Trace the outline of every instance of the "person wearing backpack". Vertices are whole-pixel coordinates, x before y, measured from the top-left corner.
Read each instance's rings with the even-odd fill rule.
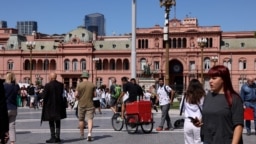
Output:
[[[112,84],[110,88],[110,92],[111,96],[110,99],[110,107],[113,112],[116,113],[116,109],[115,107],[117,103],[118,97],[120,96],[121,92],[121,88],[120,86],[116,84],[116,80],[114,77],[112,80]]]
[[[159,104],[162,112],[161,121],[159,127],[156,128],[156,131],[171,130],[173,130],[173,128],[169,114],[169,110],[172,103],[173,103],[172,99],[173,101],[174,92],[168,85],[164,85],[164,80],[165,79],[161,78],[159,80],[159,87],[157,91],[157,100],[155,101],[159,101]],[[167,127],[165,128],[163,128],[165,121],[167,121]]]

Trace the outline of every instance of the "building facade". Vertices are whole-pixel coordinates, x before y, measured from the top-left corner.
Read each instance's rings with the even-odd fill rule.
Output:
[[[223,32],[220,26],[199,26],[197,18],[190,18],[188,17],[183,20],[173,19],[169,21],[169,59],[165,60],[165,43],[163,40],[163,27],[156,25],[149,28],[136,28],[136,72],[139,83],[146,80],[156,81],[161,77],[165,77],[165,64],[169,62],[169,77],[170,85],[180,93],[186,89],[188,84],[191,79],[196,78],[200,79],[202,73],[203,75],[205,89],[209,89],[209,79],[207,75],[208,70],[213,66],[219,64],[227,66],[230,70],[234,88],[238,91],[248,76],[255,76],[256,72],[256,40],[254,31]],[[43,84],[48,83],[48,74],[55,71],[58,75],[58,79],[70,87],[76,87],[82,72],[87,70],[90,74],[90,80],[98,86],[102,84],[111,85],[111,78],[116,78],[118,84],[121,84],[121,77],[126,76],[130,79],[131,73],[131,35],[113,36],[98,36],[83,27],[79,27],[63,35],[47,36],[36,33],[35,35],[25,36],[19,35],[16,29],[0,29],[0,62],[2,66],[0,69],[0,75],[4,76],[6,72],[11,71],[15,73],[18,81],[28,83],[30,80],[30,73],[32,70],[32,77],[31,82],[39,81]],[[207,43],[202,50],[197,43],[197,38],[207,38]],[[26,45],[27,41],[35,41],[35,48],[30,52]],[[32,67],[30,67],[30,57],[32,61]]]
[[[18,21],[17,24],[16,28],[18,29],[18,34],[23,35],[31,35],[34,33],[32,32],[37,32],[38,28],[37,23],[36,21]]]
[[[85,16],[84,23],[85,28],[92,32],[98,33],[96,34],[99,36],[105,36],[105,19],[103,14],[97,13],[92,13],[94,14],[89,14]]]

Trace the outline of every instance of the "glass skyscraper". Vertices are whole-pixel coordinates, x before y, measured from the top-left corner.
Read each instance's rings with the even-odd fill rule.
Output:
[[[7,21],[0,21],[0,28],[7,28]]]
[[[87,29],[92,32],[96,32],[97,34],[97,35],[101,36],[105,36],[105,19],[103,14],[98,13],[94,13],[92,14],[86,15],[84,21],[84,25],[86,28]]]
[[[32,35],[33,31],[37,32],[37,27],[38,29],[37,24],[37,22],[35,21],[18,21],[17,24],[18,33],[21,35]]]

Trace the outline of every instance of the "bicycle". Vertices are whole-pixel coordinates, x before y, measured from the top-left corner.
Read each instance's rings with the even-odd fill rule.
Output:
[[[115,131],[121,131],[123,127],[124,123],[125,122],[120,120],[121,118],[121,109],[122,105],[119,101],[116,105],[116,113],[114,113],[113,117],[112,115],[112,119],[111,123],[112,121],[112,126]]]
[[[119,119],[121,116],[120,112],[115,113],[112,118],[112,125],[113,129],[117,131],[121,131],[123,127],[124,123],[126,126],[127,132],[130,134],[136,133],[138,129],[139,124],[140,125],[143,132],[146,133],[151,133],[154,125],[153,116],[153,115],[151,111],[151,102],[149,101],[134,101],[136,102],[128,103],[126,105],[126,112],[124,118],[124,120],[120,121]]]

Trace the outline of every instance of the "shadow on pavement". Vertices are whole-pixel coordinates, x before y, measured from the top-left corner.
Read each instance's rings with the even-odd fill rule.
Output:
[[[18,131],[20,132],[16,132],[16,134],[28,134],[32,132],[29,131]]]
[[[94,141],[97,140],[106,138],[111,137],[113,136],[109,135],[102,135],[100,136],[94,136],[93,139]]]
[[[86,141],[86,137],[85,139],[76,138],[74,139],[66,139],[61,141],[61,143],[71,143],[79,141]],[[92,137],[92,141],[95,141],[109,137],[113,137],[110,135],[104,135],[100,136],[94,136]]]
[[[73,142],[82,141],[82,139],[80,138],[76,138],[74,139],[69,139],[61,140],[61,143],[72,143]]]

